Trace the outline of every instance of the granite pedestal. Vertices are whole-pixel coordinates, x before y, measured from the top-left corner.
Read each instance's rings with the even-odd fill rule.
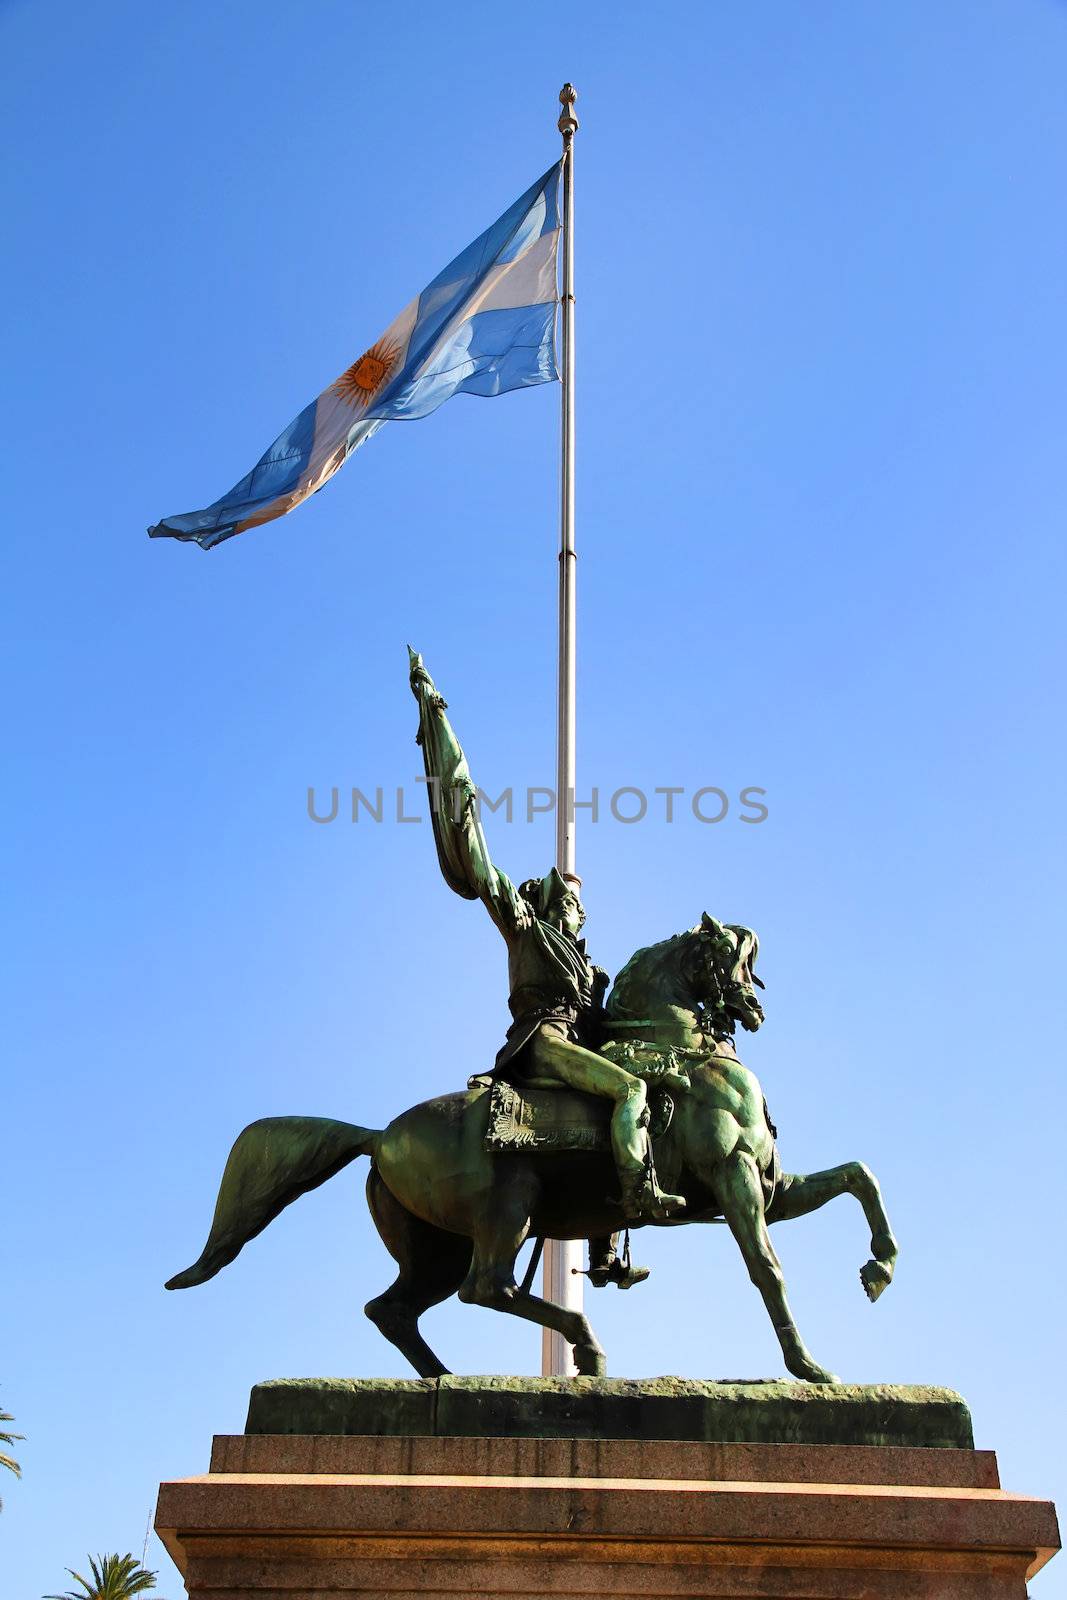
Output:
[[[344,1600],[354,1596],[411,1597],[641,1596],[885,1600],[1023,1600],[1027,1581],[1059,1547],[1052,1504],[1001,1490],[993,1452],[973,1449],[964,1402],[947,1391],[915,1390],[920,1444],[905,1442],[909,1390],[836,1390],[799,1385],[714,1385],[665,1380],[633,1385],[605,1380],[450,1380],[404,1385],[300,1386],[297,1402],[272,1385],[254,1390],[247,1434],[216,1438],[208,1474],[162,1484],[155,1525],[196,1600]],[[589,1437],[581,1430],[607,1406],[622,1437]],[[769,1389],[784,1441],[749,1437],[767,1429]],[[313,1413],[320,1431],[264,1431],[263,1424],[298,1423]],[[829,1408],[836,1408],[836,1428],[853,1442],[823,1443]],[[496,1426],[472,1432],[488,1391]],[[658,1424],[672,1437],[638,1436],[635,1428]],[[376,1417],[380,1425],[360,1433],[352,1425]],[[533,1435],[541,1393],[543,1435]]]

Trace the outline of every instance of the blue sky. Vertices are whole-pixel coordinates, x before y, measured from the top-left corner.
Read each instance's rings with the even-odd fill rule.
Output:
[[[554,158],[558,85],[578,84],[579,787],[764,787],[767,822],[586,823],[578,837],[592,954],[608,968],[709,911],[760,931],[768,1023],[744,1054],[764,1084],[791,1170],[862,1157],[878,1172],[903,1249],[896,1282],[873,1310],[860,1292],[863,1218],[845,1199],[777,1235],[799,1323],[815,1355],[851,1381],[940,1382],[963,1391],[1011,1489],[1067,1496],[1057,1412],[1062,1344],[1062,647],[1067,7],[1048,0],[579,7],[534,21],[506,7],[224,4],[3,6],[5,218],[9,929],[5,959],[3,1338],[0,1399],[28,1436],[0,1518],[2,1591],[23,1600],[57,1588],[89,1550],[139,1550],[159,1479],[205,1469],[212,1432],[241,1431],[250,1384],[273,1375],[406,1373],[360,1309],[392,1279],[354,1168],[291,1210],[209,1287],[168,1296],[161,1283],[198,1253],[231,1137],[252,1118],[295,1110],[378,1124],[491,1059],[506,1025],[504,951],[485,917],[439,881],[428,825],[311,823],[306,789],[410,786],[418,769],[404,644],[423,649],[486,789],[553,781],[557,389],[456,401],[426,421],[387,428],[307,507],[210,552],[144,537],[150,521],[209,502],[248,469],[285,423]],[[782,1370],[770,1326],[723,1229],[639,1239],[653,1277],[637,1294],[589,1296],[615,1375],[762,1376]],[[427,1335],[457,1371],[536,1371],[539,1339],[527,1325],[451,1303],[426,1317]],[[490,843],[513,877],[549,866],[553,827],[495,819]],[[1067,1594],[1059,1559],[1034,1589]],[[163,1594],[180,1585],[154,1540]]]

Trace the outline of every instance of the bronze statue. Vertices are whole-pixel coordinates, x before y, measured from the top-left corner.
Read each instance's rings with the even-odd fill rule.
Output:
[[[579,945],[581,902],[565,880],[514,887],[489,861],[474,806],[472,782],[431,680],[415,656],[412,671],[428,773],[460,799],[434,827],[444,876],[458,894],[482,898],[508,943],[514,1023],[493,1075],[475,1073],[467,1089],[416,1105],[380,1131],[326,1118],[286,1116],[255,1122],[238,1137],[226,1165],[209,1238],[198,1261],[166,1285],[183,1289],[210,1279],[290,1203],[363,1154],[372,1157],[367,1192],[371,1214],[400,1271],[392,1286],[366,1306],[367,1314],[424,1377],[447,1372],[418,1330],[420,1314],[449,1296],[508,1312],[557,1331],[571,1344],[579,1374],[603,1375],[606,1359],[586,1317],[530,1293],[531,1270],[517,1283],[515,1261],[527,1237],[598,1240],[591,1261],[608,1282],[611,1237],[630,1221],[654,1227],[723,1220],[730,1227],[771,1318],[789,1372],[812,1383],[836,1381],[808,1352],[793,1321],[768,1225],[806,1214],[845,1192],[858,1198],[871,1231],[871,1257],[860,1270],[864,1290],[873,1302],[892,1279],[897,1250],[876,1179],[863,1163],[853,1162],[811,1175],[783,1173],[760,1083],[735,1054],[735,1027],[755,1031],[763,1021],[754,969],[759,944],[752,930],[704,915],[695,927],[635,953],[619,975],[600,1016],[596,974]],[[653,1152],[665,1189],[632,1183],[635,1127]],[[615,1126],[620,1104],[633,1113],[647,1083],[648,1128],[640,1115]],[[641,1082],[640,1096],[619,1089],[623,1079]]]

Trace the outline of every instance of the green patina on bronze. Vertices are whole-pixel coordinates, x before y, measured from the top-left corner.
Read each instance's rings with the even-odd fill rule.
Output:
[[[306,1379],[265,1382],[252,1389],[246,1433],[265,1434],[508,1437],[695,1440],[734,1443],[865,1445],[973,1449],[973,1435],[969,1407],[956,1392],[941,1387],[822,1385],[782,1382],[709,1382],[670,1377],[636,1380],[486,1377],[425,1380]]]
[[[278,1117],[251,1124],[237,1139],[225,1168],[210,1234],[199,1260],[167,1284],[182,1289],[210,1279],[286,1206],[363,1154],[371,1158],[367,1203],[399,1271],[395,1283],[365,1307],[374,1323],[426,1379],[448,1373],[418,1329],[421,1313],[452,1294],[556,1330],[571,1344],[579,1373],[602,1378],[605,1356],[585,1315],[540,1298],[514,1276],[517,1255],[528,1237],[590,1239],[590,1281],[629,1287],[648,1274],[615,1255],[620,1228],[717,1221],[728,1224],[769,1314],[789,1373],[816,1385],[837,1381],[807,1350],[793,1319],[768,1225],[799,1217],[848,1192],[860,1202],[870,1231],[870,1257],[860,1270],[862,1288],[873,1302],[892,1280],[897,1250],[876,1179],[857,1160],[814,1174],[784,1173],[760,1083],[735,1053],[734,1032],[760,1028],[758,941],[751,929],[704,914],[693,928],[636,951],[604,998],[606,976],[589,961],[580,932],[585,916],[574,885],[554,870],[516,886],[489,857],[467,762],[422,659],[412,652],[410,682],[419,706],[419,738],[436,794],[432,812],[441,870],[452,889],[484,904],[507,946],[511,1029],[492,1069],[448,1055],[449,1072],[473,1072],[466,1091],[444,1095],[405,1111],[381,1131],[324,1117]],[[508,1109],[520,1148],[487,1149],[493,1084],[503,1079],[529,1098],[528,1109]],[[537,1138],[537,1096],[566,1096],[567,1138]],[[650,1099],[656,1112],[654,1165],[647,1121]],[[583,1117],[597,1136],[579,1137]]]

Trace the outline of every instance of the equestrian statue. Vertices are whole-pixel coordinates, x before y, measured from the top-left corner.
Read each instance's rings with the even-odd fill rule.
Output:
[[[808,1351],[793,1320],[768,1225],[812,1212],[844,1192],[857,1197],[871,1231],[871,1256],[859,1273],[872,1302],[892,1280],[897,1250],[876,1178],[861,1161],[806,1175],[783,1172],[762,1088],[735,1053],[735,1028],[755,1032],[764,1020],[755,968],[759,946],[753,930],[703,914],[695,927],[634,953],[613,984],[586,956],[578,880],[552,870],[516,886],[490,859],[479,815],[477,791],[441,698],[419,655],[411,653],[410,668],[438,857],[444,879],[458,895],[482,901],[508,947],[510,1029],[491,1071],[474,1071],[465,1090],[417,1104],[380,1131],[327,1118],[291,1116],[262,1119],[241,1132],[228,1158],[207,1243],[197,1263],[167,1282],[173,1290],[209,1280],[290,1203],[365,1154],[371,1161],[366,1193],[372,1217],[399,1270],[395,1283],[366,1306],[367,1315],[424,1378],[448,1372],[418,1330],[421,1314],[451,1295],[553,1328],[570,1344],[579,1375],[603,1376],[607,1360],[585,1315],[532,1294],[533,1261],[520,1284],[514,1270],[526,1239],[588,1239],[591,1283],[628,1288],[649,1276],[617,1253],[622,1229],[725,1221],[768,1311],[789,1373],[816,1384],[838,1381]]]

